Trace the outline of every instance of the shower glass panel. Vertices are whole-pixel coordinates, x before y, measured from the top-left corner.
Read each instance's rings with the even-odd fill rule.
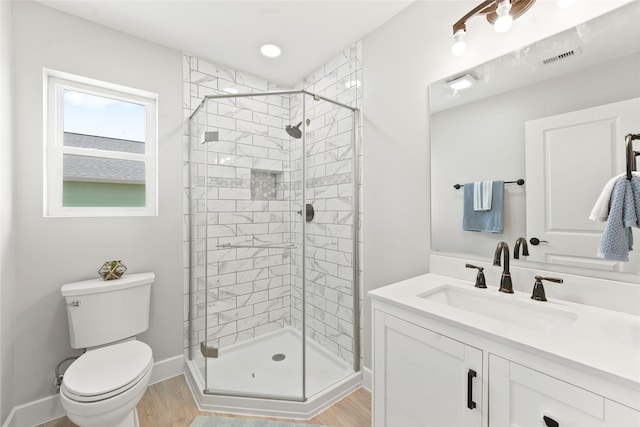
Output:
[[[308,398],[358,370],[357,345],[358,320],[357,311],[358,306],[354,274],[355,209],[354,196],[354,114],[351,110],[322,99],[316,100],[308,96],[301,105],[305,115],[305,127],[304,196],[305,201],[313,207],[314,215],[312,220],[304,223],[304,278],[301,286],[293,287],[293,317],[295,322],[304,316],[306,361],[305,388]],[[300,313],[294,309],[301,306],[297,292],[300,288],[304,291],[304,311]],[[294,103],[292,110],[296,112],[299,106]],[[302,279],[298,275],[294,280]]]
[[[190,358],[198,368],[206,393],[233,396],[247,396],[302,401],[342,380],[359,369],[358,305],[355,275],[357,217],[355,211],[354,109],[304,91],[207,96],[190,119],[189,185],[190,217],[189,231],[190,277]]]

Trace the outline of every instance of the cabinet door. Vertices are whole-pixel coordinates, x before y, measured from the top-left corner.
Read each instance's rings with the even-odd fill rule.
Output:
[[[379,427],[411,427],[480,426],[482,422],[482,351],[390,315],[375,310],[374,319],[373,407],[373,425]]]
[[[605,400],[605,426],[610,427],[636,427],[640,426],[640,411],[638,411],[610,400]]]
[[[560,427],[588,427],[605,425],[605,398],[578,387],[494,355],[489,355],[489,426],[502,427],[506,426],[519,427],[537,426]]]

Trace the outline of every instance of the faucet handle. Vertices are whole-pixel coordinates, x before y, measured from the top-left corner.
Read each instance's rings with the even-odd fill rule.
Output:
[[[547,301],[543,284],[542,285],[542,280],[544,280],[556,283],[563,283],[563,279],[561,278],[535,276],[535,281],[532,294],[531,299],[539,301]]]
[[[474,286],[478,288],[487,288],[486,284],[486,280],[483,272],[484,268],[479,266],[476,266],[468,263],[464,266],[467,268],[473,268],[478,269],[478,272],[476,277],[476,281]]]

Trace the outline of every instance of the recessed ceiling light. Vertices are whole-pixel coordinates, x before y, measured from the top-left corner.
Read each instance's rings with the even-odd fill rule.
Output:
[[[468,88],[475,84],[478,81],[475,77],[469,74],[466,74],[446,82],[447,86],[456,91]]]
[[[274,44],[265,44],[261,46],[260,50],[263,55],[270,58],[274,58],[280,56],[281,52],[281,48],[278,46]]]

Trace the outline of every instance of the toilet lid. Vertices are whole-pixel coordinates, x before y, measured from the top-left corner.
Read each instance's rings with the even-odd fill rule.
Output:
[[[150,368],[153,362],[152,351],[148,345],[139,341],[132,340],[88,351],[69,366],[63,377],[63,387],[66,394],[74,395],[77,400],[92,400],[91,397],[107,398],[116,393],[111,393],[120,389],[128,389],[130,384],[135,384]]]

